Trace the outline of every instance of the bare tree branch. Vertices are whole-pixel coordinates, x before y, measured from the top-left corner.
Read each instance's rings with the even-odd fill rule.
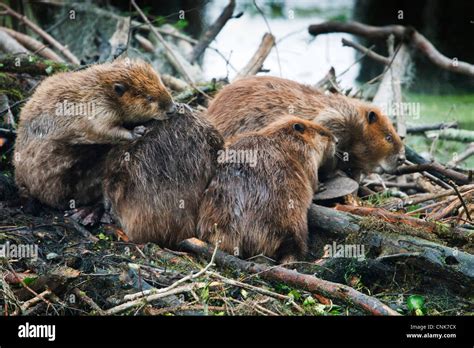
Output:
[[[314,36],[322,34],[341,32],[357,35],[372,39],[386,39],[392,33],[396,38],[410,43],[436,65],[442,68],[453,72],[471,76],[474,76],[474,65],[464,62],[455,60],[455,56],[451,59],[445,56],[437,50],[429,40],[413,28],[399,25],[391,25],[380,27],[367,25],[356,22],[345,22],[329,21],[320,24],[310,25],[308,29],[309,33]]]
[[[228,4],[223,11],[216,21],[211,25],[198,42],[195,46],[189,59],[192,65],[203,54],[205,50],[218,34],[230,18],[231,18],[235,8],[235,0],[230,0]]]

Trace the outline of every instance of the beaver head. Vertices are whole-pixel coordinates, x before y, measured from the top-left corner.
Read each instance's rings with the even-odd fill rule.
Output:
[[[400,165],[404,163],[406,159],[405,154],[405,149],[402,140],[397,133],[389,118],[385,115],[377,108],[373,106],[367,105],[360,112],[363,116],[365,120],[365,132],[366,146],[369,151],[367,158],[371,166],[376,168],[379,167],[388,173],[392,172]]]
[[[339,140],[337,148],[337,156],[342,168],[351,170],[353,176],[358,177],[360,173],[369,173],[381,169],[386,172],[392,172],[405,161],[405,152],[403,143],[388,117],[382,113],[380,109],[373,105],[345,97],[341,97],[338,103],[322,111],[316,121],[330,129]]]
[[[170,94],[162,82],[159,76],[149,64],[140,60],[131,60],[126,58],[117,60],[109,64],[104,64],[99,71],[99,83],[108,99],[110,106],[116,110],[121,110],[121,114],[124,119],[131,122],[138,121],[145,121],[151,119],[165,120],[177,112],[177,108]]]
[[[328,166],[332,163],[336,153],[336,146],[338,140],[333,133],[323,126],[319,125],[312,121],[307,120],[291,115],[287,115],[269,125],[263,129],[259,133],[265,136],[274,138],[277,142],[283,146],[285,151],[291,151],[298,156],[298,161],[306,159],[303,163],[306,171],[310,177],[315,176],[319,168],[324,165]],[[315,180],[318,180],[316,175]]]

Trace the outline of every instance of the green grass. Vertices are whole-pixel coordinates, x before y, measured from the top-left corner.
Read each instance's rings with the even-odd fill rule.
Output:
[[[474,130],[474,94],[450,95],[434,95],[412,94],[408,94],[406,98],[408,102],[413,102],[420,103],[420,116],[418,119],[408,120],[406,121],[415,124],[422,124],[442,122],[453,121],[457,121],[460,128],[471,130]]]
[[[408,125],[437,123],[442,122],[457,121],[460,129],[474,130],[474,94],[448,95],[431,95],[415,94],[411,93],[406,96],[406,101],[413,103],[420,103],[420,116],[407,119]],[[436,144],[435,149],[433,153],[436,159],[442,163],[448,162],[457,154],[461,154],[468,144],[453,141],[439,140]],[[409,136],[405,142],[413,147],[418,153],[429,152],[433,141],[423,136]],[[461,163],[460,167],[467,169],[474,169],[474,156]]]

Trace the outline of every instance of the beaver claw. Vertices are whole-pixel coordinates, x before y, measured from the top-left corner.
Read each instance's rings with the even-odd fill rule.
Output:
[[[97,204],[97,205],[78,208],[73,209],[65,212],[65,216],[70,218],[76,221],[85,226],[92,226],[98,224],[102,219],[105,213],[104,208],[102,204]]]
[[[134,127],[133,132],[134,137],[137,138],[142,136],[146,133],[147,129],[145,126],[139,125],[141,126],[138,126]]]

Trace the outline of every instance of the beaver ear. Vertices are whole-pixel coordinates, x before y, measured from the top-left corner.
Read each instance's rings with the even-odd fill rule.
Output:
[[[293,129],[301,133],[303,133],[305,131],[305,127],[304,125],[299,123],[295,123],[294,125],[293,123]]]
[[[371,124],[377,121],[377,114],[373,111],[369,111],[367,115],[368,123]]]
[[[117,84],[114,84],[114,90],[120,98],[126,92],[127,88],[125,85],[119,83],[115,83]]]

